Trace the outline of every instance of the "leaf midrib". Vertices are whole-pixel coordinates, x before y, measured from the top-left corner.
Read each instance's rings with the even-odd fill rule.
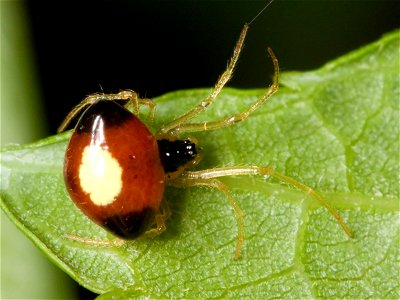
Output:
[[[335,207],[342,210],[351,210],[355,208],[359,208],[364,210],[373,209],[378,212],[392,212],[398,210],[398,200],[395,195],[383,196],[376,196],[368,194],[364,194],[357,192],[322,192],[323,196]],[[250,177],[227,177],[222,180],[229,185],[234,190],[249,191],[253,193],[264,193],[269,196],[273,193],[281,193],[295,195],[301,199],[308,199],[307,209],[311,210],[315,210],[322,207],[319,203],[312,199],[302,192],[278,183],[272,183],[262,178]],[[287,199],[291,199],[294,197],[281,197],[286,199],[282,201],[288,201]]]

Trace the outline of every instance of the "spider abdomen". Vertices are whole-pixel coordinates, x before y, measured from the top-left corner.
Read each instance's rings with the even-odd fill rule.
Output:
[[[154,219],[154,215],[158,210],[163,197],[165,172],[160,157],[157,141],[153,135],[137,117],[126,109],[113,101],[100,100],[90,105],[82,115],[72,135],[66,151],[64,166],[64,176],[67,189],[74,202],[91,220],[117,235],[127,239],[136,237],[148,228],[148,223]]]

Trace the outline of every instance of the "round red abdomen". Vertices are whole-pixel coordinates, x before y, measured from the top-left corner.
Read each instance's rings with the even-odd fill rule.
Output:
[[[74,203],[91,219],[98,224],[117,235],[127,239],[136,237],[147,229],[159,207],[164,193],[164,170],[161,163],[156,139],[142,122],[132,113],[113,101],[101,100],[91,105],[82,115],[72,135],[66,151],[64,166],[64,176],[67,189]]]

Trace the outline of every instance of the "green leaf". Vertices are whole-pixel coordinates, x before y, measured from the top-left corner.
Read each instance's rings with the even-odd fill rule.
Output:
[[[23,143],[32,142],[46,133],[45,124],[39,90],[36,70],[33,57],[34,48],[30,38],[30,27],[29,16],[26,11],[28,5],[21,1],[1,1],[0,6],[0,63],[1,67],[0,86],[0,100],[1,146],[11,142],[16,143]],[[63,272],[48,260],[15,226],[1,211],[0,214],[1,240],[1,250],[0,299],[42,299],[61,298],[68,299],[74,296],[74,282]]]
[[[399,94],[399,32],[393,32],[377,42],[330,63],[314,72],[283,74],[281,91],[247,120],[229,128],[194,134],[203,150],[204,158],[197,169],[248,164],[267,165],[314,188],[339,210],[354,235],[354,239],[349,239],[326,209],[306,195],[278,182],[258,177],[228,177],[223,180],[232,190],[245,215],[245,242],[240,260],[232,260],[236,240],[237,226],[231,209],[221,192],[207,188],[167,189],[166,197],[173,213],[167,224],[167,231],[154,239],[143,237],[120,246],[97,246],[63,238],[66,233],[97,240],[114,240],[112,236],[86,218],[74,205],[66,193],[62,175],[63,156],[70,132],[51,137],[31,145],[4,149],[1,158],[1,206],[13,222],[52,260],[81,284],[108,299],[132,297],[171,298],[322,298],[396,298],[400,297],[399,278]],[[185,111],[207,94],[208,89],[173,92],[155,99],[158,106],[155,128]],[[217,101],[199,120],[215,120],[239,111],[255,101],[262,91],[225,89]]]

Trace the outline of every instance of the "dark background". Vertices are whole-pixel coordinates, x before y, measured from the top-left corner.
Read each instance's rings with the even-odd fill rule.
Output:
[[[152,98],[173,90],[212,86],[225,67],[244,23],[252,19],[268,1],[70,1],[31,1],[26,3],[36,62],[41,88],[42,98],[45,103],[49,134],[53,134],[69,110],[88,94],[102,91],[106,93],[117,92],[121,89],[131,89],[143,96]],[[251,26],[246,45],[234,78],[229,85],[240,88],[264,87],[269,81],[272,73],[271,64],[266,54],[266,47],[271,46],[278,56],[282,70],[310,70],[318,67],[330,60],[378,39],[385,33],[399,27],[400,1],[294,1],[276,0]],[[81,294],[86,300],[94,295]]]
[[[117,92],[122,89],[131,89],[143,96],[152,98],[173,90],[212,86],[224,69],[243,25],[257,14],[267,1],[30,1],[27,6],[42,94],[46,107],[50,134],[55,133],[57,127],[69,110],[88,94],[102,91],[106,93]],[[286,1],[276,0],[251,26],[246,45],[234,78],[229,85],[240,88],[264,87],[272,74],[271,64],[266,54],[266,47],[271,46],[277,54],[282,70],[309,70],[320,66],[328,61],[377,39],[383,34],[398,27],[400,6],[398,1]]]

